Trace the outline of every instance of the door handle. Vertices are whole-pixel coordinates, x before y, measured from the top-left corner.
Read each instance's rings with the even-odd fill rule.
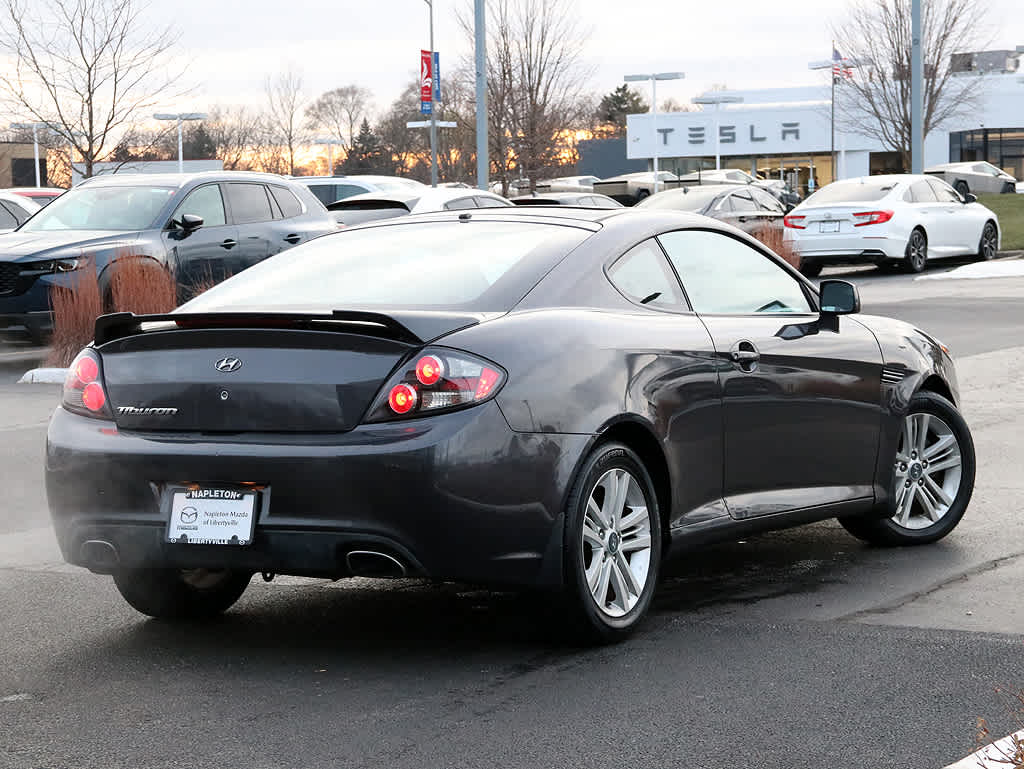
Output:
[[[737,220],[741,223],[745,223],[749,220],[747,216],[739,216]]]
[[[760,355],[757,351],[749,350],[733,350],[730,354],[732,361],[742,364],[756,362],[760,360]]]
[[[229,250],[237,245],[237,241],[230,239],[226,239],[219,245],[223,248]]]
[[[301,241],[301,236],[293,233],[286,236],[283,239],[287,242],[294,245]]]
[[[760,357],[760,353],[752,342],[746,340],[742,340],[734,345],[729,354],[730,359],[736,364],[739,369],[747,373],[751,373],[756,370]]]

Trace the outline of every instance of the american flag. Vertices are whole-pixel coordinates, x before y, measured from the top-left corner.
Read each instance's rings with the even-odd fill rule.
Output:
[[[853,77],[853,71],[849,61],[842,56],[834,46],[833,50],[832,61],[833,62],[832,71],[833,79],[837,81],[843,78],[850,79]]]

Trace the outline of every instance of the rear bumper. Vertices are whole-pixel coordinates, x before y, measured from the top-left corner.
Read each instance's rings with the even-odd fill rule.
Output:
[[[888,236],[863,236],[841,235],[793,234],[793,230],[786,230],[786,239],[804,263],[836,264],[877,263],[904,258],[906,240]]]
[[[562,510],[575,467],[589,436],[513,433],[494,402],[477,408],[398,424],[366,426],[335,436],[176,436],[119,432],[113,424],[56,410],[48,431],[46,482],[50,511],[61,550],[68,563],[95,568],[82,544],[92,539],[111,543],[122,567],[179,568],[230,568],[332,578],[349,575],[345,556],[352,550],[377,550],[398,558],[409,574],[490,584],[551,587],[561,583]],[[228,482],[256,481],[270,486],[257,520],[252,546],[242,547],[167,544],[164,540],[167,518],[158,501],[165,486],[185,481]]]

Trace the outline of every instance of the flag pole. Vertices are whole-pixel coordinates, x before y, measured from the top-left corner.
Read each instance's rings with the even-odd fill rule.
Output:
[[[833,66],[831,72],[831,160],[833,181],[837,180],[836,156],[835,147],[835,96],[836,74],[835,69],[836,53],[835,42],[833,38],[832,44],[833,50],[832,54],[833,62]]]

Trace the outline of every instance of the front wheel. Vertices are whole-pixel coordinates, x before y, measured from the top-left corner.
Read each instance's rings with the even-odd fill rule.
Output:
[[[162,569],[125,569],[115,573],[113,577],[116,586],[125,601],[142,614],[161,619],[207,619],[224,612],[239,599],[247,587],[251,578],[251,573],[226,570],[193,569],[185,570]]]
[[[803,260],[800,261],[799,271],[806,277],[816,277],[820,275],[824,265],[820,262],[814,262]]]
[[[997,249],[998,237],[996,227],[992,221],[985,223],[979,244],[978,258],[982,260],[990,260],[995,258],[997,254]]]
[[[962,198],[966,199],[967,194],[970,192],[968,184],[962,180],[958,180],[953,186],[956,191]]]
[[[923,231],[919,229],[914,229],[911,234],[907,245],[905,249],[904,266],[905,270],[912,273],[919,273],[923,271],[927,261],[927,239]]]
[[[976,463],[973,440],[966,422],[951,402],[934,393],[922,392],[914,396],[904,419],[896,453],[893,459],[895,471],[895,492],[890,502],[889,517],[882,519],[853,518],[840,520],[843,526],[856,537],[873,544],[884,545],[911,545],[935,542],[949,534],[957,525],[964,514],[973,493]]]
[[[619,442],[598,446],[586,460],[570,497],[566,515],[565,580],[566,618],[574,634],[586,641],[604,643],[622,639],[635,629],[648,610],[658,578],[662,551],[661,527],[656,494],[650,477],[637,455]]]

